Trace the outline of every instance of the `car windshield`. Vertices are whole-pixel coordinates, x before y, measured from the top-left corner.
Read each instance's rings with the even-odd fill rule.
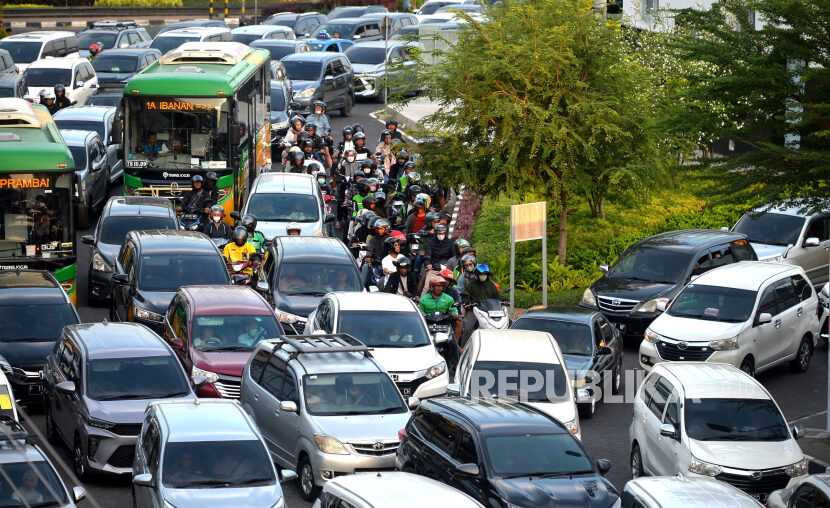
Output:
[[[0,329],[0,342],[23,341],[30,339],[56,341],[59,337],[64,326],[80,323],[70,303],[63,304],[9,305],[0,306],[0,321],[3,325]]]
[[[0,495],[0,508],[27,507],[65,506],[69,503],[65,488],[51,465],[42,459],[33,461],[7,462],[0,465],[0,476],[3,495]]]
[[[271,87],[271,111],[286,111],[285,93],[281,87]]]
[[[324,31],[332,38],[336,38],[349,39],[355,29],[356,25],[340,23],[324,23],[316,28],[311,34],[309,38],[316,38],[318,34]],[[339,37],[335,36],[339,34]]]
[[[688,266],[690,256],[686,253],[643,247],[635,247],[624,252],[607,273],[606,277],[616,279],[638,280],[659,283],[676,283],[682,279]]]
[[[295,53],[297,46],[291,45],[270,45],[262,44],[264,45],[255,44],[251,46],[269,51],[270,55],[272,61],[278,61],[287,55]]]
[[[558,321],[551,319],[519,318],[511,328],[523,330],[530,330],[550,333],[557,342],[563,354],[567,354],[585,356],[589,356],[593,354],[593,345],[594,341],[590,327],[586,324],[563,321]]]
[[[86,146],[69,146],[69,149],[72,154],[76,169],[80,170],[86,168],[87,162],[87,151]]]
[[[564,432],[557,434],[532,434],[497,436],[492,436],[485,438],[487,454],[493,473],[501,477],[507,477],[579,474],[594,474],[592,462],[575,437]]]
[[[320,78],[322,66],[320,62],[309,61],[305,61],[283,60],[288,78],[293,81],[315,81]]]
[[[258,440],[251,440],[169,442],[165,445],[162,467],[162,483],[166,488],[247,488],[259,486],[274,485],[276,480],[272,463],[264,444]]]
[[[17,96],[16,92],[16,88],[12,87],[7,87],[3,86],[5,87],[0,87],[0,98],[8,98],[15,97]]]
[[[137,68],[138,60],[137,56],[117,55],[100,54],[91,62],[96,73],[127,73],[136,72]]]
[[[745,234],[750,242],[770,245],[785,246],[796,243],[807,218],[802,217],[768,212],[757,214],[745,214],[734,227],[733,231]]]
[[[103,140],[105,137],[104,123],[99,121],[85,121],[70,119],[65,120],[60,118],[54,119],[59,129],[64,130],[72,129],[97,132]],[[70,147],[74,157],[76,152],[75,148],[79,149],[81,153],[85,151],[85,147]],[[75,159],[76,163],[76,166],[79,166],[78,159]]]
[[[169,36],[157,37],[151,42],[150,48],[157,49],[163,54],[164,54],[174,49],[187,42],[197,42],[200,38],[191,36],[174,36]]]
[[[335,291],[363,291],[356,269],[353,264],[288,263],[283,263],[276,275],[279,291],[285,295],[304,295],[323,296],[327,293]]]
[[[433,2],[424,6],[418,11],[418,15],[429,15],[434,14],[443,7],[450,5],[461,5],[460,3],[444,2]]]
[[[134,216],[112,216],[104,218],[102,223],[100,236],[97,240],[99,243],[113,245],[121,245],[129,231],[138,230],[171,229],[178,229],[174,219],[170,217],[149,216],[132,215]]]
[[[787,424],[773,401],[768,399],[736,399],[704,398],[702,399],[686,399],[685,404],[685,424],[687,433],[691,439],[706,441],[783,441],[790,437]]]
[[[182,286],[190,285],[229,284],[228,271],[220,255],[176,255],[154,254],[152,255],[142,255],[139,267],[139,288],[146,291],[176,292]]]
[[[262,39],[264,35],[260,34],[240,33],[232,34],[232,41],[240,43],[247,45],[256,40]]]
[[[93,94],[88,98],[87,103],[88,105],[103,106],[118,106],[121,100],[122,96],[120,95],[109,95]]]
[[[81,32],[78,36],[78,47],[83,50],[88,50],[92,44],[96,44],[103,49],[108,49],[113,48],[118,34],[110,32],[103,32],[90,31],[86,32]]]
[[[39,67],[35,68],[30,67],[25,72],[25,81],[27,87],[47,87],[51,88],[58,84],[62,84],[68,87],[71,83],[72,69]]]
[[[529,362],[501,361],[479,361],[474,364],[470,382],[470,392],[473,397],[494,397],[518,400],[529,402],[548,402],[553,403],[568,400],[568,395],[571,389],[571,384],[562,366],[557,364]]]
[[[86,395],[92,399],[101,401],[123,399],[153,399],[187,395],[190,391],[188,381],[177,358],[172,354],[161,356],[92,359],[87,362]]]
[[[193,347],[200,351],[253,351],[258,343],[263,340],[279,337],[281,333],[275,315],[212,315],[210,316],[199,316],[195,319],[192,332]]]
[[[246,213],[255,215],[259,221],[291,222],[312,223],[319,220],[320,206],[316,196],[308,194],[268,193],[254,193],[251,197]]]
[[[369,347],[404,348],[427,346],[431,344],[427,331],[421,319],[420,313],[414,310],[410,312],[399,312],[355,311],[340,311],[339,317],[338,332],[352,335]]]
[[[672,303],[668,311],[670,316],[725,322],[738,323],[748,320],[753,310],[757,294],[756,291],[731,288],[725,287],[690,284],[680,293]]]
[[[352,64],[358,64],[377,65],[384,62],[386,53],[384,47],[364,47],[360,45],[355,45],[346,50],[345,54],[349,59]]]
[[[0,49],[4,49],[9,52],[14,62],[20,64],[28,64],[33,62],[38,59],[42,45],[42,42],[27,42],[7,40],[0,40]]]
[[[310,414],[322,416],[335,416],[365,414],[399,414],[407,411],[399,391],[386,373],[371,372],[367,373],[349,373],[304,375],[304,389],[306,408]]]

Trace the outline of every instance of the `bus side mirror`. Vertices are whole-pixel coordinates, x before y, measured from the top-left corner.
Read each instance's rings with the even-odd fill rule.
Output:
[[[232,123],[230,127],[229,138],[232,146],[238,146],[240,142],[241,137],[240,132],[240,125],[236,123]]]

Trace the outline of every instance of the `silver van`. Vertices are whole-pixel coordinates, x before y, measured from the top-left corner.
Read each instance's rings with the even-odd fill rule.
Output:
[[[322,193],[314,176],[307,174],[272,172],[260,174],[254,182],[242,215],[253,214],[258,218],[257,228],[269,241],[276,236],[286,236],[286,226],[293,221],[302,225],[301,236],[329,236],[324,233],[326,226],[335,220],[334,215],[326,214]]]
[[[310,502],[314,500],[325,482],[343,474],[394,470],[400,430],[404,428],[410,416],[409,408],[418,406],[418,399],[410,397],[406,403],[388,373],[373,359],[369,348],[355,338],[344,333],[284,337],[260,342],[242,373],[240,403],[258,425],[277,466],[296,470],[302,497]]]

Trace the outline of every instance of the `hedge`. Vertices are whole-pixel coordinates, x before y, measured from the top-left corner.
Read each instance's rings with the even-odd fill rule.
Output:
[[[94,0],[94,6],[99,7],[182,7],[182,0]]]

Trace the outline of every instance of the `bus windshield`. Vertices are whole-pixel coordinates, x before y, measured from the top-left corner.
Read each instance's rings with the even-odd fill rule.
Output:
[[[126,147],[128,154],[127,167],[132,168],[183,168],[226,169],[230,150],[228,108],[228,100],[222,98],[127,97]]]
[[[0,259],[56,259],[73,255],[73,238],[70,220],[72,173],[16,173],[0,175]]]

